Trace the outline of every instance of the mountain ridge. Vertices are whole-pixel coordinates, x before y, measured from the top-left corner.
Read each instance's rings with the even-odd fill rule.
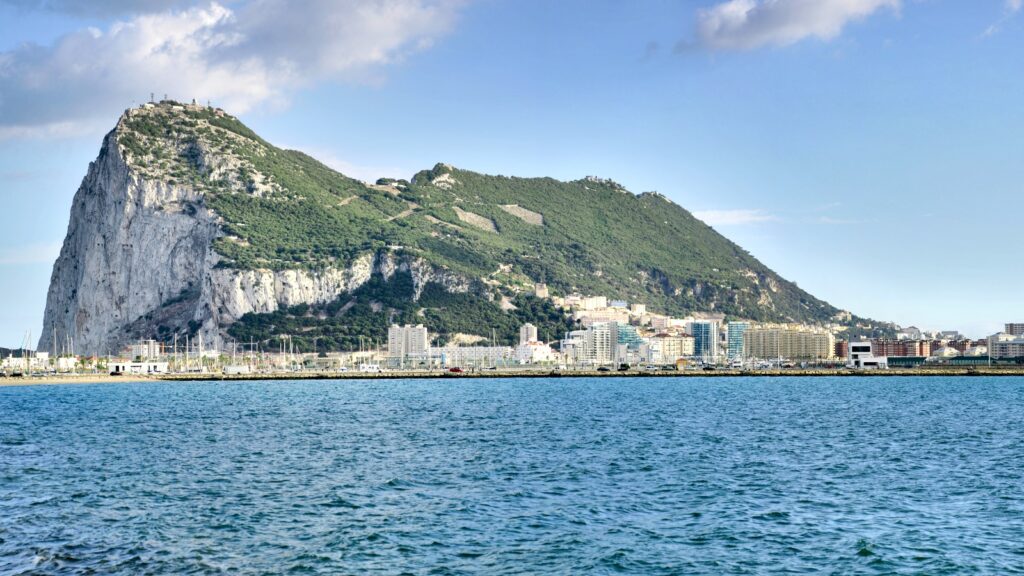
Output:
[[[109,134],[75,198],[67,236],[51,280],[43,332],[71,333],[88,353],[105,353],[136,338],[169,339],[202,333],[210,342],[249,337],[269,344],[296,326],[281,314],[296,309],[302,329],[327,343],[351,344],[356,334],[335,337],[338,330],[358,324],[378,338],[389,321],[431,318],[432,330],[444,335],[464,325],[449,310],[500,324],[508,338],[506,317],[495,316],[492,308],[517,309],[514,300],[546,319],[552,310],[523,299],[535,283],[544,282],[557,294],[600,294],[643,303],[662,313],[721,312],[732,318],[865,326],[868,331],[885,327],[853,316],[806,293],[660,193],[633,194],[612,180],[590,177],[570,181],[485,175],[440,163],[407,179],[383,178],[371,185],[340,174],[301,152],[275,148],[235,118],[216,108],[164,102],[126,111]],[[378,305],[388,290],[405,295],[386,307]],[[356,292],[362,287],[374,288],[361,302]],[[435,306],[417,306],[424,293]],[[276,315],[276,324],[259,315]]]

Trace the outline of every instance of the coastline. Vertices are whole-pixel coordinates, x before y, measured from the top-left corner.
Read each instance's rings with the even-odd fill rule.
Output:
[[[7,378],[0,377],[0,387],[156,382],[247,381],[276,380],[375,380],[430,379],[561,378],[595,377],[692,378],[784,377],[789,378],[814,377],[839,377],[862,378],[922,376],[927,377],[969,377],[973,376],[1024,377],[1024,366],[1002,367],[948,367],[854,371],[847,369],[811,369],[745,370],[723,369],[708,371],[699,370],[659,371],[636,370],[603,372],[595,370],[486,370],[458,373],[436,370],[371,373],[349,372],[283,372],[228,375],[214,373],[196,374],[134,375],[112,376],[106,374]]]

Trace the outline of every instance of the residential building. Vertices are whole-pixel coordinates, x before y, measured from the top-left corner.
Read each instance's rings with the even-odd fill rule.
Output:
[[[1005,333],[1014,336],[1024,336],[1024,323],[1006,323],[1005,326]]]
[[[814,360],[825,360],[835,358],[835,339],[833,334],[826,330],[812,327],[792,325],[763,325],[748,328],[744,333],[744,350],[746,357],[765,359]]]
[[[620,357],[628,354],[630,349],[637,349],[641,341],[635,328],[627,324],[620,324],[616,322],[600,322],[591,324],[586,330],[580,330],[569,332],[561,345],[563,356],[567,362],[588,365],[599,365],[615,363]]]
[[[922,331],[918,328],[914,326],[909,326],[911,327],[902,328],[897,335],[897,339],[904,340],[920,340],[923,338]]]
[[[694,356],[706,362],[716,362],[719,356],[719,323],[716,321],[694,321],[691,325],[691,334],[694,338]]]
[[[578,306],[579,309],[589,311],[603,309],[608,307],[608,301],[606,296],[591,296],[589,297],[585,297],[580,299]]]
[[[138,360],[145,360],[156,359],[161,356],[161,344],[153,340],[148,340],[129,346],[129,357]]]
[[[990,337],[988,343],[988,351],[992,359],[1013,358],[1020,358],[1024,357],[1024,336],[1005,333],[1000,333]]]
[[[872,341],[874,354],[881,356],[892,357],[926,357],[931,355],[932,347],[931,341],[925,340],[904,340],[874,339]]]
[[[442,366],[449,367],[479,367],[483,368],[510,365],[516,356],[513,348],[506,346],[447,346],[438,350]]]
[[[591,325],[587,331],[585,345],[585,355],[584,360],[597,364],[605,364],[614,362],[617,350],[617,331],[618,324],[614,322],[604,322]]]
[[[671,335],[667,333],[660,333],[649,338],[649,361],[656,364],[674,364],[678,359],[693,358],[695,350],[695,339],[689,335]]]
[[[840,341],[836,341],[834,352],[834,357],[840,359],[844,359],[848,358],[848,353],[849,345],[847,341],[844,340]]]
[[[603,308],[594,310],[576,310],[573,314],[573,319],[579,322],[584,327],[589,327],[594,324],[601,323],[615,323],[628,324],[630,317],[629,313],[626,309],[608,308]]]
[[[560,343],[560,349],[563,362],[570,364],[574,364],[582,362],[585,355],[587,330],[576,330],[568,332]]]
[[[530,323],[526,323],[520,328],[519,341],[520,345],[538,341],[538,334],[537,327]]]
[[[516,348],[514,353],[516,361],[521,364],[531,365],[540,364],[547,364],[553,362],[557,359],[557,353],[547,344],[535,341],[522,343]]]
[[[390,325],[388,332],[388,354],[389,362],[404,366],[429,361],[430,353],[430,343],[428,329],[422,325],[408,325],[403,326],[395,325]]]
[[[656,314],[648,314],[641,321],[641,323],[650,325],[653,330],[663,331],[668,329],[671,318],[669,316]]]
[[[616,338],[616,351],[614,361],[617,363],[634,363],[640,360],[640,348],[647,343],[639,334],[635,326],[627,324],[617,324],[614,326]]]
[[[744,343],[744,334],[751,326],[749,322],[731,322],[726,325],[727,343],[727,355],[730,360],[740,360],[746,357]]]

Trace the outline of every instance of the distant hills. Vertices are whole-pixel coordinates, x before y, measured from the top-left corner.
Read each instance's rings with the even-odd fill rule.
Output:
[[[345,176],[300,152],[276,148],[222,110],[166,102],[126,112],[106,140],[75,198],[68,235],[53,272],[41,345],[46,350],[51,333],[71,334],[82,351],[103,354],[136,338],[231,340],[279,345],[285,335],[300,348],[352,347],[382,338],[388,322],[422,322],[444,339],[460,333],[509,342],[521,321],[534,321],[554,339],[570,325],[550,303],[528,296],[536,282],[546,283],[553,294],[596,294],[647,304],[650,310],[675,315],[716,311],[730,318],[855,326],[864,334],[892,328],[842,311],[800,289],[679,206],[658,193],[633,194],[611,180],[590,177],[572,181],[485,175],[441,163],[406,180],[384,178],[370,185]]]

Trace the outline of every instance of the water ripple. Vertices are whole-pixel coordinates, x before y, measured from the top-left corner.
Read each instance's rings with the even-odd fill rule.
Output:
[[[0,574],[532,574],[536,573],[665,574],[1024,574],[1024,379],[626,379],[374,381],[145,384],[0,388]]]

